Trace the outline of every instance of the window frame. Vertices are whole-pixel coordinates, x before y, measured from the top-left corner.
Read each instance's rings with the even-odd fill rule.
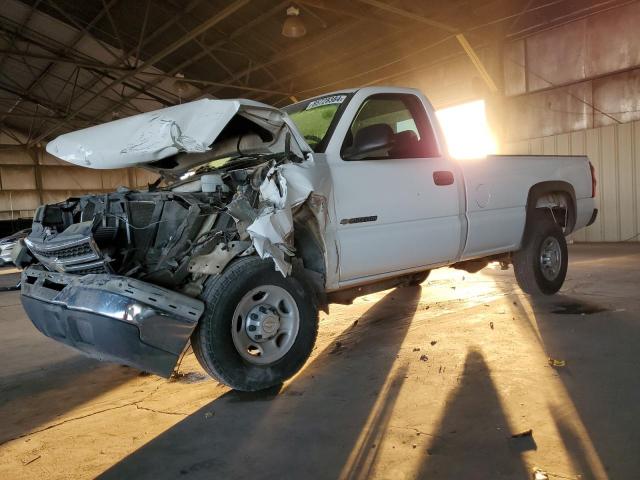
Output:
[[[327,147],[333,135],[335,130],[348,106],[356,92],[335,92],[314,97],[288,105],[282,109],[288,116],[287,108],[288,108],[298,105],[307,105],[313,101],[326,97],[341,95],[346,96],[345,100],[339,105],[329,126],[321,142],[318,143],[315,148],[312,149],[314,153],[325,153]]]
[[[362,100],[348,126],[341,144],[339,152],[340,158],[344,161],[362,161],[409,160],[433,158],[440,158],[442,154],[435,128],[420,97],[412,93],[390,92],[386,93],[374,93],[366,97]],[[430,141],[434,151],[428,152],[420,156],[395,158],[397,157],[368,157],[360,159],[349,159],[344,157],[346,145],[347,136],[362,110],[368,101],[376,98],[393,100],[400,99],[410,114],[418,131],[421,140]]]

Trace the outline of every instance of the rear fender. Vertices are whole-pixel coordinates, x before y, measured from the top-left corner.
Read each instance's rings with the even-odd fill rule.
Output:
[[[557,223],[564,228],[565,236],[573,231],[576,221],[576,200],[575,191],[572,185],[563,181],[549,181],[539,183],[533,186],[529,191],[527,202],[527,226],[534,215],[536,209],[549,209]]]

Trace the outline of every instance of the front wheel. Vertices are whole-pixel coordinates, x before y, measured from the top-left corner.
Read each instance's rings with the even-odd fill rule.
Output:
[[[313,349],[318,329],[318,309],[314,294],[305,281],[291,276],[285,278],[274,269],[273,262],[254,257],[244,257],[229,265],[222,274],[211,279],[207,284],[202,296],[206,304],[205,312],[192,336],[191,342],[195,355],[202,366],[212,377],[236,390],[245,391],[257,391],[277,385],[294,375],[304,364]]]
[[[566,277],[568,262],[568,251],[565,237],[560,226],[554,222],[552,218],[544,212],[536,212],[525,230],[522,247],[519,251],[513,254],[513,261],[515,276],[520,288],[526,293],[534,295],[540,294],[549,295],[553,294],[560,290]]]

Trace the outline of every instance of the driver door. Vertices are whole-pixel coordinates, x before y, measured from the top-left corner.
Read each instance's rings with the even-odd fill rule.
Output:
[[[332,168],[335,196],[335,209],[338,223],[336,232],[339,248],[339,273],[340,283],[436,264],[443,264],[457,257],[460,249],[462,224],[458,184],[457,165],[441,154],[434,131],[421,99],[415,95],[403,93],[385,94],[370,95],[362,101],[345,135],[341,150],[341,157]],[[393,144],[385,150],[362,156],[350,156],[344,153],[354,151],[353,143],[360,130],[373,125],[379,130],[385,125],[392,130]]]

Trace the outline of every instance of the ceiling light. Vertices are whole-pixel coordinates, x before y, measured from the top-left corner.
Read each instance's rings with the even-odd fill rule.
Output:
[[[304,36],[306,33],[306,28],[303,22],[300,18],[300,11],[296,6],[291,6],[286,10],[287,16],[283,24],[282,31],[282,35],[289,38],[298,38]]]
[[[173,80],[173,88],[177,93],[180,98],[185,93],[189,86],[187,82],[183,80],[185,78],[183,73],[176,73],[175,76],[175,80]]]

